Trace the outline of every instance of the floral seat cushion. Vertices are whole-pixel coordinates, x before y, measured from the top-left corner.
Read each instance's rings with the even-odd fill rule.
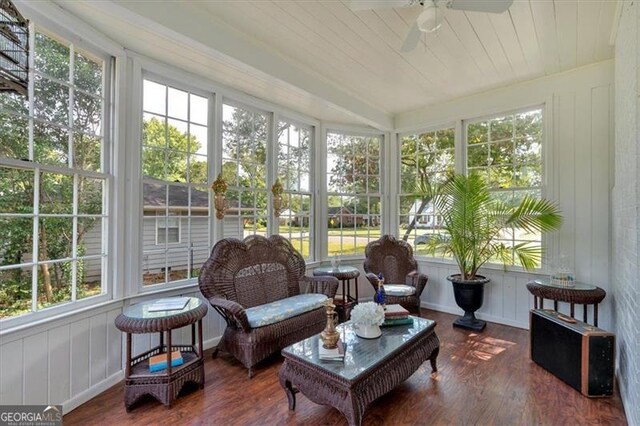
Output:
[[[407,285],[401,284],[384,284],[384,290],[387,295],[396,296],[410,296],[415,294],[415,287]]]
[[[322,294],[301,294],[261,305],[249,308],[245,310],[250,326],[256,328],[276,323],[312,310],[322,306],[327,299],[327,296]]]

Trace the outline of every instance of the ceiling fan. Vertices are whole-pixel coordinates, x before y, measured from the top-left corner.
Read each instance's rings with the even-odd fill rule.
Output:
[[[400,51],[407,52],[412,51],[417,46],[422,34],[436,31],[441,25],[445,10],[456,10],[480,12],[495,13],[504,13],[512,4],[514,0],[351,0],[348,7],[353,11],[395,8],[419,7],[423,9],[417,16],[406,37]]]

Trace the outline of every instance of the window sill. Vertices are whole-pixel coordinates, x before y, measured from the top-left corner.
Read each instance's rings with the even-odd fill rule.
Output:
[[[43,325],[55,323],[77,315],[81,315],[117,304],[122,300],[110,300],[108,294],[104,294],[90,299],[58,306],[13,318],[0,322],[0,336],[4,337],[21,331],[34,329]]]
[[[482,271],[493,271],[503,273],[513,273],[521,275],[528,275],[545,276],[550,274],[541,268],[532,271],[528,271],[521,267],[517,266],[509,266],[505,267],[499,264],[485,264],[479,269]],[[456,262],[453,260],[440,258],[421,256],[416,256],[416,261],[420,264],[435,264],[452,267],[456,269],[458,268]]]

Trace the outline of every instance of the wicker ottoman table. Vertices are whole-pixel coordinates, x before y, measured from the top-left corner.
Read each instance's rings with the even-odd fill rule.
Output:
[[[430,360],[433,373],[437,371],[436,361],[439,351],[439,340],[434,330],[436,323],[430,320],[412,316],[414,325],[408,325],[382,328],[382,337],[371,340],[363,339],[356,336],[351,321],[337,327],[347,348],[344,362],[328,361],[319,360],[318,347],[319,334],[283,349],[284,362],[279,372],[279,380],[288,397],[290,411],[295,409],[296,393],[300,392],[315,403],[332,406],[339,410],[348,420],[349,425],[360,425],[367,406],[376,399],[393,389],[413,374],[426,360]]]
[[[202,318],[207,314],[207,305],[197,298],[190,297],[183,309],[177,310],[154,311],[149,310],[155,301],[145,302],[128,307],[115,320],[116,327],[126,333],[125,402],[127,412],[137,400],[144,395],[151,395],[169,408],[186,382],[191,382],[203,387],[204,381],[202,330]],[[132,358],[132,334],[159,332],[159,345],[147,351]],[[191,324],[192,345],[172,345],[172,330],[183,327]],[[149,372],[149,358],[162,353],[167,353],[167,369],[157,372]],[[171,367],[170,355],[172,350],[180,350],[184,361],[182,365]],[[198,326],[198,341],[196,347],[196,322]]]

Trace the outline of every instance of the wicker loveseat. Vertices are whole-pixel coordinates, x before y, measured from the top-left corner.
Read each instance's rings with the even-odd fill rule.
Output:
[[[413,256],[413,250],[409,244],[390,235],[384,235],[379,239],[368,243],[365,249],[365,261],[363,267],[368,280],[376,291],[378,286],[378,274],[382,273],[385,279],[386,304],[400,304],[412,313],[420,315],[420,297],[428,281],[428,277],[417,271],[417,263]]]
[[[252,378],[252,368],[255,364],[291,344],[322,331],[326,323],[324,303],[327,297],[334,297],[338,286],[338,280],[332,277],[305,277],[305,261],[285,238],[275,235],[268,238],[260,236],[249,236],[243,241],[231,238],[220,240],[214,247],[209,258],[202,267],[199,277],[200,290],[214,308],[225,320],[227,325],[219,345],[214,352],[214,358],[220,349],[227,351],[248,368],[248,375]]]

